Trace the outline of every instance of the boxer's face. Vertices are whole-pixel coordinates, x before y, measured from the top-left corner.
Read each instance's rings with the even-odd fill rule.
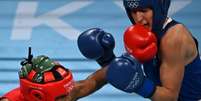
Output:
[[[143,26],[151,30],[152,28],[153,13],[153,10],[150,8],[145,8],[143,9],[137,9],[132,11],[131,15],[135,22],[135,23],[143,25],[145,25]]]

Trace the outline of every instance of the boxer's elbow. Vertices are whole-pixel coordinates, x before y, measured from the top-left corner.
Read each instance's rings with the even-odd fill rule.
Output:
[[[178,92],[173,90],[168,89],[163,87],[157,87],[157,89],[155,93],[154,94],[151,99],[154,101],[177,101],[178,99]]]

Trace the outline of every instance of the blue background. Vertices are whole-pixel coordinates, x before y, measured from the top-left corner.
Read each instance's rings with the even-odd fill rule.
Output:
[[[86,59],[82,56],[77,47],[77,37],[69,38],[73,35],[77,36],[83,31],[89,28],[95,27],[99,27],[112,34],[115,38],[116,43],[115,52],[117,56],[123,53],[124,51],[123,43],[122,39],[123,33],[126,27],[130,25],[130,23],[122,6],[121,0],[1,0],[0,3],[0,96],[14,88],[19,86],[18,81],[18,72],[17,72],[20,67],[20,61],[22,58],[27,56],[27,50],[30,45],[34,55],[38,55],[42,54],[50,56],[50,57],[59,61],[65,66],[73,71],[73,73],[75,80],[80,80],[84,79],[100,67],[94,62]],[[201,34],[200,36],[201,28],[201,5],[200,7],[201,1],[199,0],[172,0],[175,4],[171,5],[170,14],[171,17],[183,23],[188,27],[195,37],[199,39],[199,43],[201,40]],[[144,101],[147,100],[143,98],[134,94],[128,94],[120,91],[108,84],[104,87],[91,95],[79,100],[80,101]],[[84,7],[69,13],[65,13],[72,9],[77,8],[84,3],[88,3]],[[56,20],[54,19],[61,21],[62,24],[51,24],[52,26],[48,25],[49,21]],[[22,35],[16,32],[16,30],[21,30],[25,34],[29,35],[29,37],[21,38]],[[32,6],[36,4],[34,13],[26,12],[35,7],[25,6],[29,4]],[[24,31],[29,28],[31,29],[29,33]],[[55,13],[51,13],[50,12],[55,11],[54,10],[60,10]],[[36,23],[38,24],[31,27],[32,23]],[[42,20],[43,21],[40,23],[36,21]],[[17,12],[21,9],[22,11],[21,13]],[[67,31],[73,29],[74,32]],[[17,36],[13,37],[14,32]],[[49,16],[43,16],[49,13]],[[63,28],[66,30],[62,32]]]

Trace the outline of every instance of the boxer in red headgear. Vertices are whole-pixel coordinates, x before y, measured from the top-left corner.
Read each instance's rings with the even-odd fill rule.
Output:
[[[71,91],[73,87],[74,82],[73,77],[71,71],[67,69],[61,65],[52,60],[46,56],[42,55],[32,59],[32,55],[29,54],[28,60],[27,58],[26,60],[21,62],[22,67],[19,73],[20,81],[20,87],[13,90],[5,94],[1,99],[1,101],[56,101],[62,99],[64,99]]]

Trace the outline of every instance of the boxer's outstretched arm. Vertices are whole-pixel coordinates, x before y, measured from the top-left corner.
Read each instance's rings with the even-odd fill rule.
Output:
[[[107,67],[103,67],[105,68],[102,68],[98,70],[94,73],[84,80],[78,81],[75,83],[75,86],[73,90],[68,99],[71,99],[66,101],[75,101],[80,98],[84,97],[91,94],[96,91],[102,87],[107,83],[106,78],[106,73]]]

